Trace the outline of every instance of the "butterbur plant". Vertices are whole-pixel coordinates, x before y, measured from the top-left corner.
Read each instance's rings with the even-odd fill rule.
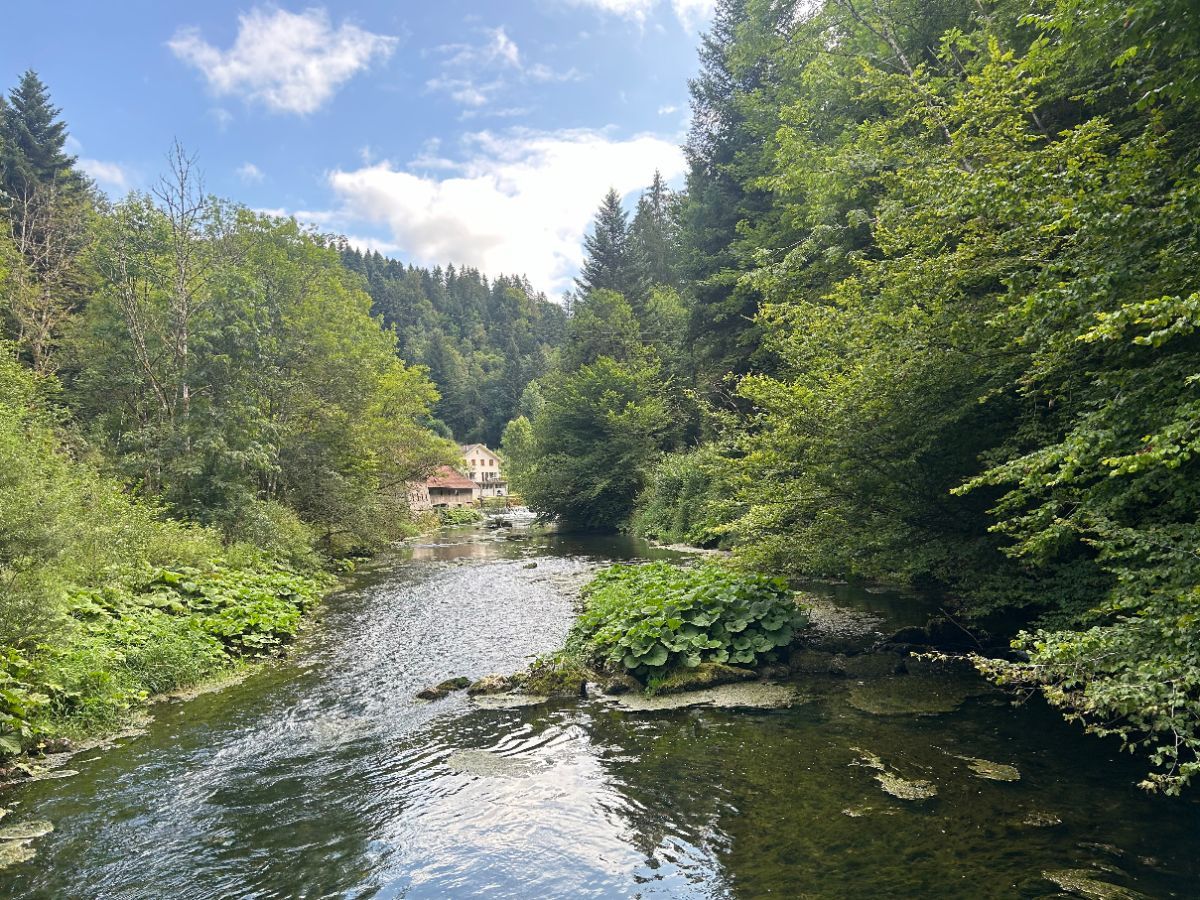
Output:
[[[640,565],[615,565],[600,572],[584,589],[585,609],[577,625],[577,639],[595,656],[646,681],[659,678],[679,667],[691,668],[707,662],[749,665],[773,660],[778,650],[791,644],[797,631],[808,622],[783,579],[734,571],[714,563],[688,569],[665,563]]]

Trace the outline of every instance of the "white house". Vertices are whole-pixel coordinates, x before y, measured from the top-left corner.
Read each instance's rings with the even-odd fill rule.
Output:
[[[479,486],[479,496],[483,498],[506,497],[508,493],[508,485],[502,474],[502,460],[498,455],[481,443],[460,446],[466,465],[466,471],[470,479]]]

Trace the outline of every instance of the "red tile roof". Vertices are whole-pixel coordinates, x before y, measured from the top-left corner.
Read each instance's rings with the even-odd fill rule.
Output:
[[[436,473],[425,482],[427,488],[434,489],[438,488],[460,490],[474,490],[476,484],[447,465],[438,469]]]

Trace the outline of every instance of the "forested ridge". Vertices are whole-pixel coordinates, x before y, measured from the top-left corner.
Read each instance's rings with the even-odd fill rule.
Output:
[[[348,248],[341,253],[345,267],[364,276],[374,314],[397,333],[399,355],[410,363],[424,365],[441,395],[433,410],[443,432],[465,442],[498,443],[505,424],[517,415],[524,390],[530,381],[547,373],[565,334],[566,313],[563,306],[536,292],[524,276],[498,276],[491,281],[476,269],[449,265],[429,270],[382,257],[378,252],[366,253]]]
[[[663,274],[647,280],[644,250],[615,194],[604,200],[597,217],[558,365],[529,388],[538,404],[506,427],[503,444],[520,493],[536,508],[577,526],[630,529],[665,540],[728,546],[745,566],[797,575],[875,579],[941,590],[979,633],[1004,617],[1027,623],[1008,658],[977,660],[999,682],[1038,689],[1067,716],[1144,752],[1151,768],[1144,786],[1176,793],[1200,770],[1200,528],[1197,524],[1200,284],[1200,12],[1188,0],[983,2],[979,0],[829,0],[819,3],[724,0],[701,46],[685,189],[662,204]]]

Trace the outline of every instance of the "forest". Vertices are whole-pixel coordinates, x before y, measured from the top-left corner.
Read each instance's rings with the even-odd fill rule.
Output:
[[[345,557],[373,552],[422,527],[410,511],[406,485],[457,459],[454,440],[500,443],[515,488],[532,509],[570,529],[626,531],[667,542],[725,548],[748,571],[906,585],[945,596],[967,629],[1015,634],[1011,655],[975,661],[995,682],[1042,694],[1068,718],[1144,754],[1148,789],[1178,794],[1200,770],[1200,335],[1200,12],[1190,0],[720,0],[692,83],[687,182],[676,190],[655,173],[629,210],[615,190],[600,200],[574,291],[557,304],[519,275],[486,276],[472,267],[418,268],[206,193],[197,159],[175,145],[153,190],[110,201],[66,153],[67,126],[35,73],[27,72],[0,104],[0,317],[0,751],[8,754],[114,721],[147,696],[196,682],[289,639]]]
[[[701,48],[684,190],[646,192],[631,216],[614,193],[604,199],[591,231],[564,347],[555,366],[526,391],[535,397],[504,430],[503,446],[518,489],[531,506],[579,528],[626,529],[666,541],[727,547],[746,567],[789,575],[873,580],[943,592],[972,630],[1021,628],[1008,658],[975,660],[997,682],[1043,695],[1066,716],[1145,755],[1147,788],[1176,794],[1200,771],[1200,528],[1197,524],[1200,426],[1200,10],[1187,0],[987,2],[980,0],[829,0],[823,3],[723,0]]]

